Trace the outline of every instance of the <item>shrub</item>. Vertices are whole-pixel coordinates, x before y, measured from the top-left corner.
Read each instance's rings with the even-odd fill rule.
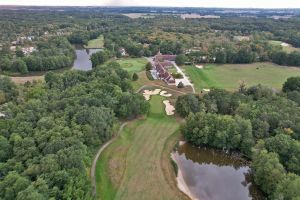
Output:
[[[179,88],[184,88],[185,87],[183,83],[182,82],[178,82],[180,83],[176,86]]]

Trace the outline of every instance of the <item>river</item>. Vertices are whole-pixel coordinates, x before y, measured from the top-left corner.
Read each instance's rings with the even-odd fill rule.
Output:
[[[246,161],[237,156],[233,156],[217,150],[202,148],[196,148],[186,142],[178,147],[178,149],[172,153],[172,157],[177,164],[178,168],[178,175],[177,177],[178,187],[192,199],[197,200],[252,200],[260,200],[264,199],[262,194],[254,184],[252,184],[252,178],[251,171]]]
[[[102,49],[86,49],[81,46],[75,46],[76,58],[73,65],[72,69],[80,70],[84,71],[88,71],[92,69],[92,64],[90,60],[91,55],[94,53],[99,52],[97,51],[102,51]]]

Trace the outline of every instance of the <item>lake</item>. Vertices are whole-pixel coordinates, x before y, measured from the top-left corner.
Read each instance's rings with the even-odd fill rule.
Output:
[[[92,64],[90,60],[91,55],[94,53],[99,52],[97,51],[102,51],[102,49],[86,49],[81,46],[75,46],[76,58],[73,65],[72,69],[80,70],[84,71],[88,71],[92,69]]]
[[[263,196],[256,186],[252,182],[251,171],[246,161],[237,156],[233,156],[224,152],[216,150],[204,148],[197,148],[185,142],[184,144],[180,145],[176,151],[172,153],[172,157],[177,164],[178,168],[178,172],[177,181],[179,189],[188,195],[191,199],[198,200],[252,200],[260,200],[264,199]]]

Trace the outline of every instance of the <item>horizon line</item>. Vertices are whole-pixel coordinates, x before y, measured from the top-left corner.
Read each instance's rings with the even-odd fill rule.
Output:
[[[216,9],[262,9],[266,10],[268,9],[275,10],[286,9],[291,10],[295,10],[300,9],[300,7],[294,8],[284,7],[280,8],[276,7],[269,7],[271,8],[265,7],[207,7],[189,6],[184,7],[180,6],[137,6],[129,6],[131,5],[126,6],[122,6],[104,5],[30,5],[12,4],[0,4],[0,7],[5,6],[10,7],[8,6],[15,7],[94,7],[113,8],[131,8],[129,7],[136,8],[197,8]]]

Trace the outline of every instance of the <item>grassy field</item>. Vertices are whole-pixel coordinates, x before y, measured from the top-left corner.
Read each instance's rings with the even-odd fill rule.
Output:
[[[199,90],[206,88],[221,88],[229,90],[234,90],[238,89],[239,85],[244,81],[247,87],[259,84],[262,84],[276,89],[280,89],[288,77],[295,76],[300,76],[300,68],[288,67],[283,67],[275,65],[271,63],[255,63],[253,64],[238,64],[216,65],[211,64],[204,67],[204,69],[199,69],[193,66],[185,66],[184,70],[193,82],[198,92]]]
[[[98,199],[108,200],[113,199],[134,200],[147,199],[151,200],[160,199],[166,200],[185,199],[186,197],[177,189],[173,179],[169,177],[174,176],[174,172],[170,165],[170,161],[168,158],[169,153],[165,147],[171,148],[169,138],[179,129],[179,124],[174,117],[169,117],[165,115],[164,106],[162,102],[163,98],[159,96],[153,96],[150,102],[151,106],[150,112],[146,118],[134,121],[128,124],[119,138],[110,146],[106,150],[97,163],[97,172],[96,174]],[[168,177],[165,177],[165,173],[169,175]]]
[[[300,51],[300,49],[298,48],[296,48],[291,45],[287,46],[284,46],[280,45],[284,42],[280,41],[272,40],[268,42],[271,42],[269,43],[273,45],[282,47],[282,51],[283,50],[289,53],[293,51]]]
[[[84,47],[88,49],[92,49],[103,48],[104,46],[104,39],[103,35],[101,35],[96,39],[95,39],[88,41],[88,45],[84,46]]]
[[[145,58],[125,58],[116,60],[121,66],[121,67],[131,73],[137,72],[141,72],[141,71],[145,70],[145,67],[148,62]]]

